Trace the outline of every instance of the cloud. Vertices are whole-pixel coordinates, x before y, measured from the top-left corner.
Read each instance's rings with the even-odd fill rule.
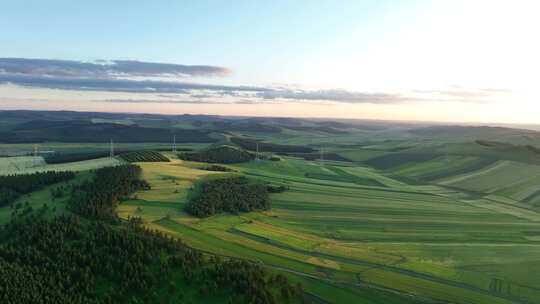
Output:
[[[120,103],[137,104],[142,103],[165,104],[228,104],[226,103],[213,100],[209,101],[193,100],[170,100],[148,99],[107,99],[105,100],[94,100],[94,102],[99,102]]]
[[[255,92],[267,90],[266,88],[243,86],[231,86],[169,81],[146,80],[112,79],[106,78],[83,78],[53,77],[7,74],[0,73],[0,84],[11,84],[28,87],[33,87],[53,89],[88,91],[122,92],[149,93],[181,93],[186,94],[191,90],[231,91],[251,91]]]
[[[319,90],[315,91],[299,90],[277,89],[268,87],[220,85],[170,81],[148,80],[113,79],[109,78],[82,78],[37,76],[20,74],[6,74],[0,73],[0,84],[12,84],[27,87],[81,91],[94,91],[140,93],[169,94],[188,94],[194,98],[257,98],[266,100],[277,99],[293,101],[328,101],[348,103],[394,103],[406,101],[406,97],[394,94],[353,92],[344,90]]]
[[[163,97],[178,103],[207,103],[252,104],[296,102],[331,105],[335,103],[362,104],[395,104],[409,102],[489,102],[493,96],[508,93],[508,90],[494,89],[468,89],[458,86],[452,86],[438,90],[419,90],[404,94],[381,92],[363,92],[340,89],[316,90],[308,90],[295,87],[254,86],[211,84],[183,81],[187,77],[228,75],[231,71],[222,67],[206,65],[185,65],[122,60],[85,62],[64,60],[12,58],[0,58],[0,84],[11,84],[22,87],[80,91],[139,93],[146,94],[140,101],[130,99],[130,102],[163,103]]]
[[[131,77],[188,77],[211,76],[226,76],[232,72],[228,69],[223,67],[206,65],[185,65],[166,63],[159,63],[125,60],[115,60],[109,61],[101,60],[90,62],[63,60],[41,59],[13,58],[0,58],[0,72],[6,74],[55,77],[80,78],[108,78]]]
[[[273,104],[273,102],[261,101],[254,100],[250,99],[242,99],[231,101],[227,101],[225,100],[221,101],[213,99],[211,100],[203,100],[199,99],[195,100],[183,99],[106,99],[102,100],[93,100],[93,102],[123,103],[132,104],[148,103],[159,104],[241,104],[245,105],[266,104]]]
[[[461,101],[485,101],[484,99],[493,97],[497,95],[511,93],[512,91],[508,89],[498,89],[494,88],[478,89],[468,89],[458,86],[450,86],[450,89],[440,90],[416,90],[415,92],[422,94],[432,94],[439,95],[446,98],[449,98]]]
[[[278,99],[308,100],[312,101],[316,100],[340,102],[345,103],[377,103],[381,104],[396,103],[410,100],[411,99],[397,94],[377,93],[355,92],[344,90],[318,90],[314,91],[298,90],[291,90],[284,89],[280,90],[275,90],[260,92],[256,95],[264,99]]]

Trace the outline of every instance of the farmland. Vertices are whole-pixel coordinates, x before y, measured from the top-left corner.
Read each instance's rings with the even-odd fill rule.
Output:
[[[180,143],[175,153],[170,152],[171,143],[115,143],[116,157],[97,157],[108,154],[109,143],[42,142],[39,156],[0,157],[0,176],[49,171],[75,171],[75,178],[20,196],[12,205],[0,208],[0,224],[8,223],[15,210],[31,209],[44,214],[46,219],[74,212],[68,195],[54,198],[54,189],[85,183],[93,177],[98,168],[132,164],[142,167],[141,178],[150,184],[121,201],[115,211],[122,220],[141,218],[145,227],[182,240],[195,249],[230,260],[244,260],[264,267],[272,273],[285,275],[292,283],[301,283],[306,297],[313,303],[515,303],[528,304],[540,303],[540,278],[532,274],[540,271],[540,154],[527,146],[535,144],[536,137],[526,142],[517,131],[504,131],[501,135],[509,144],[489,141],[477,141],[471,136],[460,137],[457,131],[435,128],[433,135],[426,130],[396,131],[378,126],[328,125],[314,121],[303,121],[267,126],[260,122],[200,122],[175,118],[168,121],[116,117],[92,120],[97,124],[104,123],[149,125],[153,128],[180,128],[187,130],[201,126],[231,128],[220,134],[210,132],[216,143]],[[248,212],[222,212],[200,219],[185,212],[187,204],[200,194],[202,184],[227,177],[242,177],[280,191],[268,191],[270,207]],[[34,144],[0,144],[1,155],[29,155]],[[252,145],[244,147],[229,140],[236,136],[260,143],[257,160]],[[281,154],[266,147],[301,147],[306,151]],[[473,133],[493,141],[495,129],[475,129]],[[250,156],[237,161],[228,161],[235,153],[221,153],[223,148]],[[201,298],[183,285],[181,291],[196,301]],[[57,157],[58,163],[50,162],[49,149]],[[187,158],[186,154],[213,156],[204,158]],[[340,156],[321,159],[321,147],[326,155]],[[213,298],[210,302],[225,303],[225,299]]]
[[[317,280],[318,287],[308,290],[332,303],[336,286],[341,286],[343,295],[351,300],[360,295],[367,285],[382,290],[396,290],[405,295],[415,295],[411,301],[421,301],[425,298],[460,303],[533,303],[540,295],[536,288],[540,282],[527,274],[538,267],[537,257],[540,252],[540,244],[535,236],[540,229],[540,214],[481,199],[461,199],[461,193],[435,186],[411,185],[397,181],[372,169],[344,164],[346,167],[286,158],[279,162],[252,162],[228,166],[243,174],[272,184],[289,186],[289,191],[271,195],[272,210],[235,215],[220,215],[198,220],[182,211],[190,195],[193,183],[199,179],[231,173],[211,172],[197,169],[198,164],[175,159],[170,163],[141,163],[144,177],[152,186],[152,190],[138,193],[136,200],[126,202],[119,207],[121,217],[140,216],[148,226],[182,238],[191,245],[205,251],[262,262],[267,265],[287,272],[298,280]],[[376,181],[380,184],[359,184],[352,176]],[[339,177],[341,172],[347,172],[350,180],[327,178],[331,176]]]

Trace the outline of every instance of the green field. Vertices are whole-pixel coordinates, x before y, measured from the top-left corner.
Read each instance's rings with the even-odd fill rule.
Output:
[[[239,216],[223,214],[204,219],[198,219],[183,213],[182,208],[188,198],[194,181],[209,175],[230,174],[198,170],[199,164],[173,159],[172,163],[142,163],[144,177],[152,186],[152,190],[138,193],[136,199],[123,203],[118,210],[122,217],[141,216],[148,226],[180,237],[196,248],[226,256],[238,257],[261,262],[277,270],[287,272],[292,278],[306,282],[308,291],[328,303],[358,302],[361,297],[367,303],[380,303],[381,293],[389,298],[384,303],[428,302],[432,300],[460,303],[536,303],[540,296],[540,279],[529,274],[540,270],[540,214],[500,202],[480,198],[474,199],[465,194],[433,185],[411,185],[391,178],[376,170],[355,165],[339,166],[286,158],[280,162],[262,161],[229,166],[241,173],[276,185],[281,184],[291,187],[289,191],[271,195],[273,207],[271,211],[250,213]],[[377,183],[360,183],[359,180],[377,181]]]
[[[46,164],[42,157],[30,157],[4,157],[0,158],[0,175],[23,174],[27,174],[36,172],[55,171],[85,171],[109,166],[113,166],[124,163],[123,161],[117,158],[109,158],[109,157],[83,161],[60,164]]]
[[[104,143],[71,143],[49,142],[37,144],[39,151],[47,151],[64,154],[75,153],[83,153],[105,151],[109,151],[110,145],[108,142]],[[171,143],[114,143],[114,148],[119,151],[134,150],[132,151],[141,150],[171,150]],[[14,153],[32,153],[34,148],[34,144],[4,144],[0,143],[0,155]],[[186,144],[177,144],[178,149],[187,148],[198,149],[208,146],[208,144],[202,143],[190,143]]]
[[[318,122],[303,120],[286,126],[275,122],[263,125],[271,129],[279,127],[281,131],[258,131],[259,123],[243,121],[197,121],[193,118],[162,120],[119,116],[115,118],[95,118],[92,123],[136,124],[146,127],[188,129],[210,128],[217,142],[210,144],[181,144],[177,148],[197,151],[221,145],[234,145],[230,137],[241,137],[275,144],[302,146],[331,153],[344,157],[344,161],[304,160],[305,154],[279,154],[275,161],[265,160],[223,165],[231,172],[207,171],[208,164],[181,160],[173,152],[150,152],[164,154],[171,162],[140,162],[144,178],[151,186],[151,190],[138,191],[116,209],[120,218],[141,217],[146,226],[182,239],[191,246],[209,253],[261,263],[274,272],[284,274],[294,282],[301,282],[312,303],[481,303],[540,303],[540,252],[540,154],[534,147],[540,140],[539,136],[510,129],[439,127],[414,129],[405,125],[372,128],[346,125],[336,130]],[[235,215],[224,213],[201,219],[183,212],[185,205],[196,192],[200,181],[231,175],[243,175],[276,186],[286,186],[286,192],[270,194],[272,210]],[[0,175],[56,170],[77,171],[78,181],[91,176],[93,169],[126,163],[119,157],[47,165],[41,157],[0,157]],[[53,202],[50,191],[56,184],[20,198],[15,203],[38,210],[47,202],[50,216],[66,212],[66,197]],[[50,143],[40,144],[40,152],[64,155],[108,151],[108,143]],[[164,151],[171,147],[168,143],[115,144],[117,151]],[[18,155],[32,151],[34,144],[0,144],[0,155]],[[9,206],[0,209],[0,223],[9,222],[12,211]],[[269,159],[275,152],[264,151],[263,158]],[[13,125],[7,124],[0,128],[8,131]],[[498,142],[476,141],[480,138]]]

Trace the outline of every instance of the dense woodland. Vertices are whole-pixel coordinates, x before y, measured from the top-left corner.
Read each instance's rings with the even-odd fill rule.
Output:
[[[122,199],[126,198],[132,193],[138,190],[147,189],[150,187],[146,181],[140,179],[141,168],[134,165],[124,165],[113,167],[107,167],[96,170],[94,178],[77,186],[73,187],[69,204],[71,210],[78,214],[88,217],[103,219],[112,219],[116,218],[115,208]]]
[[[94,159],[99,158],[107,157],[110,155],[110,151],[109,150],[105,151],[97,151],[83,152],[61,153],[57,153],[48,155],[44,157],[46,163],[51,164],[65,163],[81,161]],[[116,150],[115,153],[118,154],[129,152],[122,150]]]
[[[200,169],[208,171],[225,172],[232,172],[236,171],[232,169],[227,167],[213,164],[212,165],[204,166],[206,167],[201,167]]]
[[[287,145],[283,145],[264,142],[260,142],[256,140],[252,139],[236,137],[232,137],[231,142],[247,150],[256,151],[257,147],[257,141],[258,143],[258,148],[260,152],[293,153],[308,153],[316,151],[309,147],[303,146]]]
[[[228,303],[258,303],[265,304],[302,302],[302,286],[293,286],[283,275],[273,275],[260,266],[246,262],[207,255],[188,247],[179,240],[158,232],[145,228],[139,218],[132,218],[125,222],[107,220],[116,217],[115,207],[121,199],[136,190],[148,186],[145,182],[139,179],[140,167],[132,165],[96,169],[94,178],[73,188],[69,205],[76,214],[59,216],[51,220],[46,220],[41,212],[15,214],[10,223],[0,228],[0,303],[161,303],[187,303],[202,302],[209,297],[217,297]],[[20,188],[32,190],[35,186],[31,184]]]
[[[0,302],[8,304],[43,303],[184,303],[186,289],[197,289],[200,296],[221,295],[231,303],[283,303],[292,298],[300,299],[301,287],[293,287],[284,276],[273,276],[263,268],[249,263],[204,256],[199,252],[184,245],[181,241],[142,227],[139,219],[133,219],[123,225],[115,226],[99,221],[84,221],[75,216],[61,216],[49,222],[33,214],[12,222],[0,230]]]
[[[256,210],[266,210],[270,209],[270,203],[267,186],[257,181],[251,180],[243,176],[237,176],[204,181],[200,184],[197,194],[193,196],[185,208],[186,211],[198,217],[207,217],[217,213],[226,212],[234,213],[245,212]]]
[[[20,175],[0,176],[0,207],[5,206],[13,202],[22,195],[39,190],[46,186],[71,179],[75,176],[73,172],[60,172],[51,171],[47,172]]]
[[[238,148],[227,146],[220,146],[197,152],[180,153],[178,156],[179,158],[184,160],[201,162],[214,163],[237,163],[246,162],[254,159],[255,157],[253,154]]]
[[[162,154],[158,152],[154,151],[133,151],[131,152],[123,153],[119,155],[120,158],[128,162],[169,162],[170,160]]]

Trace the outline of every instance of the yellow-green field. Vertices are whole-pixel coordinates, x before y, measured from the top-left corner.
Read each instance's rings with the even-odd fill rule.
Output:
[[[262,161],[230,166],[238,173],[222,173],[199,170],[200,164],[173,159],[171,163],[140,163],[144,177],[152,185],[152,190],[139,192],[134,199],[123,203],[118,209],[120,217],[141,216],[146,225],[184,239],[189,244],[204,251],[261,262],[304,283],[308,292],[329,303],[421,303],[433,301],[456,303],[540,303],[540,277],[531,274],[540,272],[540,218],[537,213],[496,199],[477,197],[435,185],[411,185],[384,175],[376,170],[354,165],[340,166],[287,158],[278,162]],[[272,211],[247,213],[239,216],[223,214],[199,220],[182,211],[195,181],[208,175],[242,174],[276,184],[289,185],[290,191],[271,195]]]

